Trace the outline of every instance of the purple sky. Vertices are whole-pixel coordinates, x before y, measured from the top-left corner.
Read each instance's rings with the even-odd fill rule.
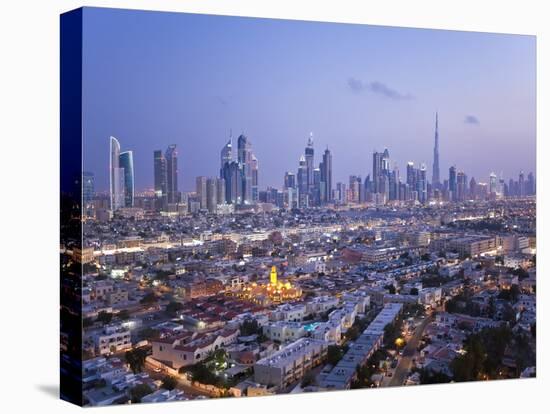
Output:
[[[217,176],[219,169],[219,153],[232,127],[234,139],[244,130],[251,142],[260,164],[260,186],[281,186],[285,170],[295,171],[311,130],[314,134],[317,165],[327,144],[333,153],[334,182],[347,181],[350,174],[365,176],[372,171],[372,151],[387,148],[404,177],[406,161],[425,162],[431,178],[435,110],[439,111],[441,177],[447,179],[449,166],[454,164],[479,181],[487,181],[490,171],[516,178],[520,170],[535,171],[536,37],[525,36],[279,20],[88,8],[84,11],[84,169],[95,173],[97,191],[108,190],[108,152],[110,135],[118,137],[123,150],[134,150],[136,189],[153,187],[153,149],[163,149],[174,142],[179,147],[180,191],[193,190],[196,175]]]

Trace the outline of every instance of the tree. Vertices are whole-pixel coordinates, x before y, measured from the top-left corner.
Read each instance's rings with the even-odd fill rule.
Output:
[[[393,284],[389,284],[383,287],[388,290],[390,294],[394,294],[396,293],[396,289],[394,285]]]
[[[327,349],[327,362],[330,364],[334,366],[340,361],[344,354],[342,348],[336,345],[329,345]]]
[[[176,378],[172,376],[165,376],[162,381],[161,389],[162,388],[168,390],[172,390],[177,386],[177,382],[178,382]]]
[[[140,301],[141,304],[151,304],[156,303],[158,299],[157,298],[154,292],[150,292],[146,294]]]
[[[301,382],[301,387],[304,388],[312,385],[316,385],[316,378],[313,372],[314,371],[308,371],[304,376]]]
[[[241,335],[246,336],[252,335],[255,334],[259,334],[263,331],[261,327],[255,319],[245,319],[241,325],[240,327],[240,331]]]
[[[130,393],[131,399],[133,403],[139,403],[143,397],[153,392],[151,388],[146,384],[139,384],[130,389]]]
[[[176,316],[179,311],[183,309],[183,307],[184,307],[182,303],[174,301],[170,301],[166,307],[166,313],[171,316]]]
[[[416,288],[414,287],[410,289],[410,295],[415,295],[416,297],[419,293],[419,292],[418,288]]]
[[[117,313],[117,317],[121,320],[126,320],[130,319],[130,314],[128,310],[124,309]]]
[[[147,355],[145,350],[140,348],[136,348],[125,352],[125,361],[130,367],[134,374],[142,371],[145,361]]]
[[[98,313],[97,318],[96,317],[97,322],[101,322],[103,324],[108,324],[111,322],[112,318],[112,313],[103,311],[102,311]]]

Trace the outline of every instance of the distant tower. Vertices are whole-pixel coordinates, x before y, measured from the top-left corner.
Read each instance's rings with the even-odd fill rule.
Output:
[[[120,152],[119,159],[119,164],[123,171],[123,183],[124,205],[126,207],[134,207],[134,171],[133,152],[131,151]]]
[[[310,133],[305,151],[306,170],[307,186],[307,191],[309,192],[313,189],[314,183],[314,176],[313,178],[314,170],[314,160],[313,133]]]
[[[270,276],[270,281],[271,285],[277,285],[277,270],[275,265],[273,265],[271,269]]]
[[[440,180],[439,157],[439,146],[438,123],[438,114],[436,111],[435,130],[435,138],[433,158],[432,186],[435,188],[440,188]]]
[[[116,138],[111,136],[110,139],[110,162],[109,166],[110,174],[110,209],[114,211],[124,206],[125,201],[124,196],[124,169],[120,165],[120,143]]]
[[[167,203],[179,203],[178,176],[178,154],[176,145],[172,144],[167,148],[165,155],[166,160],[167,182]]]

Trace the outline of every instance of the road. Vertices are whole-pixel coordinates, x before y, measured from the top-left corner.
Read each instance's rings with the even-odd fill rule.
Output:
[[[429,322],[433,321],[434,314],[433,312],[430,316],[426,317],[416,329],[414,334],[404,348],[402,357],[401,357],[390,381],[387,386],[401,386],[405,381],[407,374],[409,373],[412,366],[412,360],[417,351],[417,348],[422,337],[424,331]]]

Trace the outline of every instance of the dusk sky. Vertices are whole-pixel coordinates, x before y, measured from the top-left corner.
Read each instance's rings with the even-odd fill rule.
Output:
[[[526,36],[399,28],[375,26],[88,8],[84,11],[83,109],[84,169],[96,174],[96,191],[108,190],[109,135],[117,137],[123,150],[134,150],[136,191],[153,187],[153,151],[176,143],[179,151],[180,191],[193,191],[196,175],[218,176],[220,165],[220,151],[233,129],[234,142],[242,131],[250,140],[260,165],[259,185],[282,187],[284,171],[296,171],[310,132],[314,134],[316,165],[328,144],[333,154],[333,182],[348,182],[349,175],[372,175],[372,152],[387,147],[403,178],[407,161],[426,163],[431,180],[435,111],[439,111],[440,163],[442,181],[448,177],[448,168],[453,165],[478,181],[487,181],[491,171],[516,179],[520,170],[535,172],[536,58],[536,37]]]

